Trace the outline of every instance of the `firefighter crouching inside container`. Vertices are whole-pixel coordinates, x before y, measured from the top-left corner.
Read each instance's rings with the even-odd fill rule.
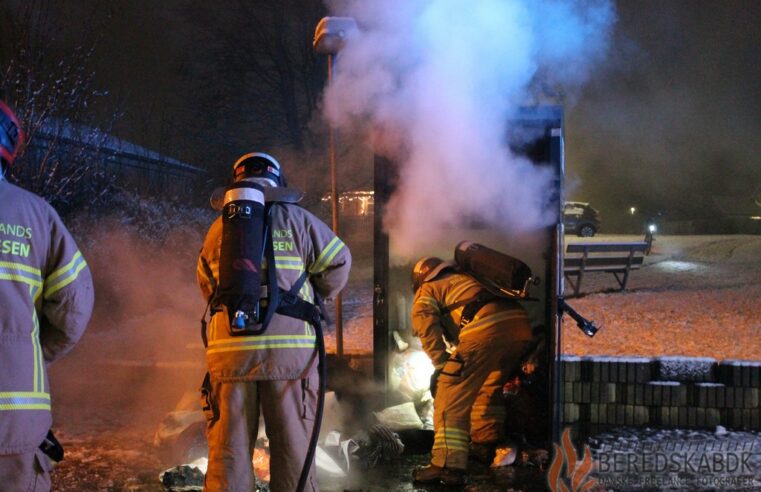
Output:
[[[491,462],[498,441],[502,439],[505,415],[502,387],[510,373],[518,367],[532,337],[526,311],[514,300],[489,295],[479,282],[450,263],[434,257],[423,257],[417,263],[411,273],[415,295],[412,310],[412,327],[415,335],[419,337],[435,368],[431,381],[431,391],[434,396],[434,442],[430,465],[414,472],[415,482],[455,485],[464,484],[469,454],[480,461]],[[447,343],[456,347],[451,353],[447,353]]]
[[[41,448],[50,451],[52,434],[46,439],[52,422],[50,390],[45,366],[63,356],[75,345],[84,332],[91,315],[94,299],[91,274],[73,239],[52,207],[41,198],[5,181],[5,174],[13,163],[24,136],[18,121],[11,110],[0,100],[0,249],[0,360],[3,366],[0,378],[0,489],[10,491],[50,491],[50,461]],[[59,454],[56,459],[62,458],[62,449],[58,448]]]
[[[205,403],[209,457],[205,491],[252,491],[255,487],[252,464],[252,455],[257,434],[260,412],[264,419],[270,444],[270,489],[274,492],[293,492],[297,487],[307,454],[318,400],[318,379],[315,329],[302,319],[275,313],[264,333],[250,336],[232,335],[230,317],[218,309],[208,326],[207,362],[211,380]],[[323,222],[297,204],[267,200],[266,209],[271,215],[271,227],[264,240],[278,242],[274,254],[276,281],[282,292],[291,290],[304,274],[308,279],[298,290],[298,298],[315,303],[315,295],[332,299],[347,283],[352,258],[347,247]],[[219,217],[212,225],[206,236],[199,258],[197,277],[204,296],[215,310],[215,295],[220,279],[223,236],[223,218]],[[241,157],[234,165],[234,183],[248,181],[264,187],[264,194],[286,186],[278,162],[270,155],[252,152]],[[312,462],[305,490],[318,490]],[[266,265],[262,265],[262,279],[267,279]]]

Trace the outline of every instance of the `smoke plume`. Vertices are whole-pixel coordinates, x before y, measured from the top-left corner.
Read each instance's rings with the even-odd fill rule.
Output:
[[[399,164],[399,184],[386,209],[385,227],[398,241],[396,255],[410,257],[440,240],[442,232],[474,219],[506,232],[527,231],[549,224],[556,217],[547,209],[550,175],[535,168],[530,162],[511,153],[507,145],[508,119],[521,104],[567,102],[590,75],[593,67],[604,58],[615,15],[610,0],[569,1],[565,0],[424,0],[413,2],[402,0],[386,0],[375,2],[351,1],[332,4],[332,14],[356,18],[360,31],[337,56],[333,77],[324,97],[327,121],[341,129],[353,129],[362,124],[372,137],[375,150]]]

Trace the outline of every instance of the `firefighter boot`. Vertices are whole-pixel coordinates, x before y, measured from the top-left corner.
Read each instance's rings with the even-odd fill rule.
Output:
[[[497,442],[488,442],[486,443],[471,443],[469,451],[469,458],[484,465],[489,466],[493,463],[497,446]]]
[[[418,483],[433,483],[445,485],[465,485],[465,470],[441,467],[431,464],[423,468],[416,470],[413,474],[414,481]]]

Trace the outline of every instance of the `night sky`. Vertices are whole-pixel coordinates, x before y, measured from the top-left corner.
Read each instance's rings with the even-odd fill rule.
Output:
[[[613,222],[632,205],[678,217],[695,217],[709,212],[703,205],[714,195],[761,196],[761,56],[761,1],[629,0],[615,2],[618,18],[608,60],[595,73],[576,101],[565,101],[566,117],[567,190],[571,199],[589,201]],[[249,146],[268,142],[240,134],[256,127],[232,113],[200,112],[198,101],[215,98],[214,77],[199,85],[199,67],[210,66],[219,72],[220,82],[230,78],[211,49],[216,34],[228,26],[230,11],[238,2],[225,2],[210,9],[196,2],[178,0],[101,2],[93,0],[71,0],[45,3],[63,31],[52,52],[80,39],[79,23],[71,19],[80,15],[104,33],[97,45],[93,66],[99,86],[111,92],[101,105],[117,104],[125,111],[114,131],[120,136],[194,164],[215,169],[226,166]],[[254,118],[262,106],[231,102],[231,107]],[[303,42],[311,42],[313,27],[302,31]],[[325,13],[314,10],[307,14],[318,17]],[[244,19],[231,29],[244,29]],[[254,8],[268,2],[247,2]]]

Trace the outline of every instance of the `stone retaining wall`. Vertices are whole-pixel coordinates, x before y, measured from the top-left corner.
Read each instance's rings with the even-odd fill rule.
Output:
[[[761,431],[760,389],[761,385],[761,362],[751,361],[716,360],[709,358],[668,357],[654,358],[589,357],[562,356],[563,380],[561,388],[562,414],[564,425],[575,425],[581,433],[593,433],[615,426],[629,426],[714,429],[718,424],[733,429]]]

